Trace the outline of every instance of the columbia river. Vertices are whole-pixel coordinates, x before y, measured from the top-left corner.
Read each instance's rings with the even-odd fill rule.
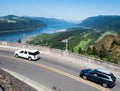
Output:
[[[30,39],[30,38],[40,34],[48,33],[52,33],[62,31],[64,31],[68,28],[72,27],[74,25],[59,25],[55,24],[57,25],[52,25],[45,28],[43,28],[32,30],[28,30],[16,31],[18,30],[14,31],[2,32],[0,32],[0,40],[11,41],[12,42],[16,42],[20,39],[21,40],[26,40]]]

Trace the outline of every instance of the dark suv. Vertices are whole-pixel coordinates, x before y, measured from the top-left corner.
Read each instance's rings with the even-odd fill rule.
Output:
[[[112,73],[105,69],[99,68],[97,69],[93,69],[95,70],[89,69],[85,69],[81,70],[80,75],[80,77],[84,78],[82,79],[87,79],[102,85],[104,87],[113,87],[114,86],[116,82],[116,78]]]

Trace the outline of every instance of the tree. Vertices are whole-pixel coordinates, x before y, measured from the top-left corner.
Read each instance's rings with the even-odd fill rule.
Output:
[[[98,55],[98,52],[96,48],[95,49],[95,45],[92,50],[92,55]]]
[[[21,39],[20,39],[16,42],[21,43]]]
[[[79,47],[78,52],[79,54],[83,54],[83,51],[81,47]]]
[[[104,46],[103,44],[102,47],[102,48],[99,52],[99,56],[101,59],[106,58],[110,57],[109,56],[109,53]]]
[[[74,52],[74,48],[72,46],[71,51],[72,52]]]
[[[89,56],[90,55],[92,54],[92,50],[89,45],[86,50],[86,52]]]

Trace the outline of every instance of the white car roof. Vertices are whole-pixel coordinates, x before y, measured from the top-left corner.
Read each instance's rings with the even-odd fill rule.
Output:
[[[19,51],[27,51],[32,52],[36,52],[37,50],[26,49],[22,49]]]
[[[101,68],[97,68],[96,70],[107,74],[111,74],[111,72],[109,70]]]

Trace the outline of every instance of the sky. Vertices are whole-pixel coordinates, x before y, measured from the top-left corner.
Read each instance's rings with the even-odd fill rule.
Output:
[[[56,18],[70,20],[82,20],[88,17],[102,15],[120,15],[120,0],[0,0],[0,16],[12,15],[25,16],[34,16],[39,17]]]

